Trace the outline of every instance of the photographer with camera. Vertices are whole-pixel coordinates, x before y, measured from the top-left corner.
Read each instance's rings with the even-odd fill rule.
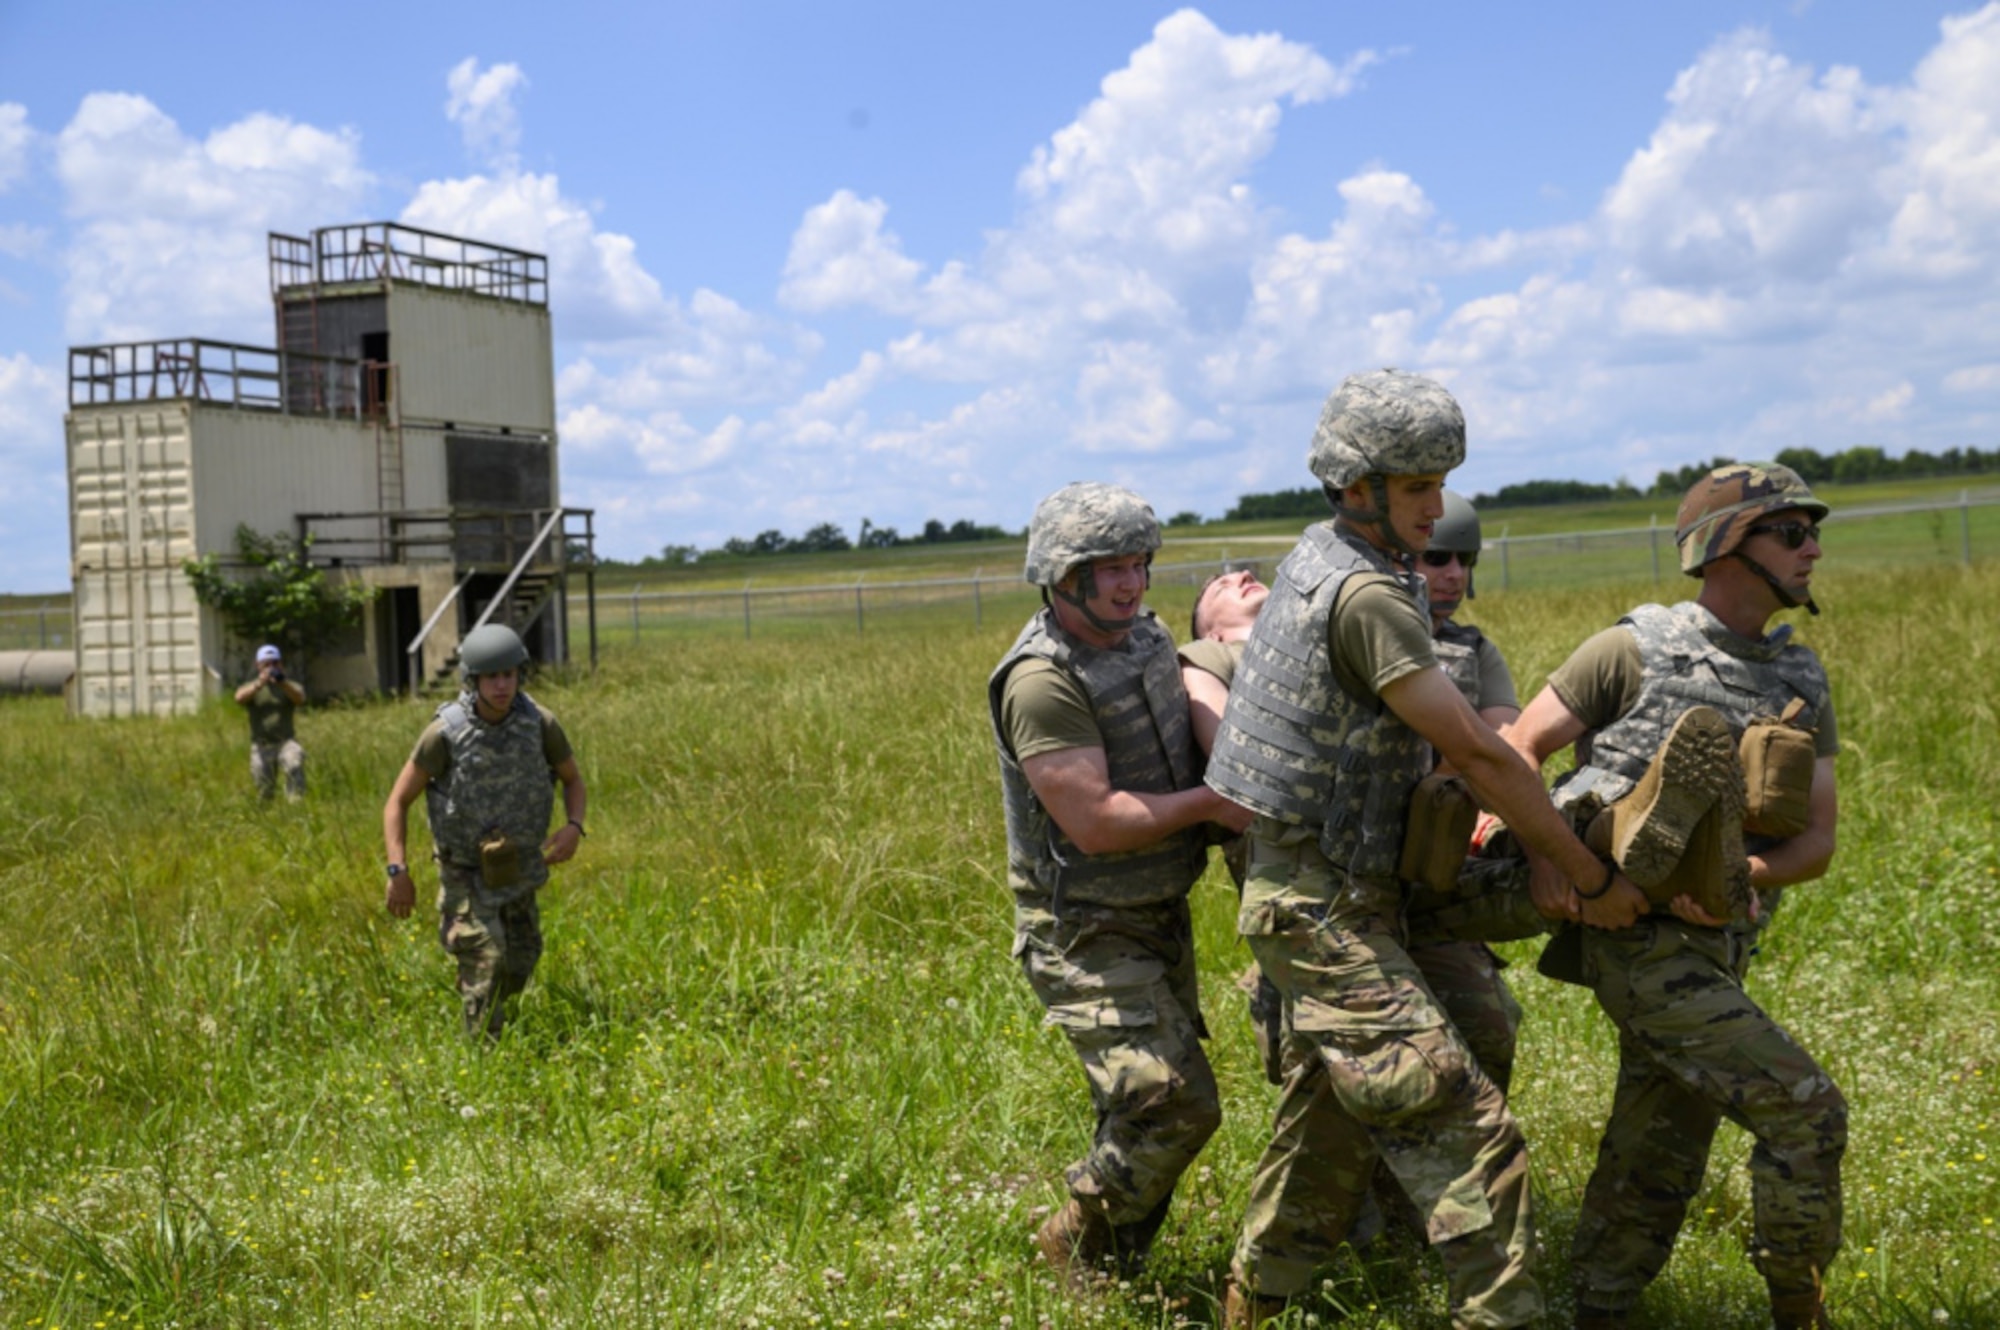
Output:
[[[250,763],[252,776],[261,800],[273,798],[276,774],[283,770],[287,799],[298,800],[305,792],[304,753],[294,734],[294,710],[306,703],[304,688],[285,674],[281,649],[268,643],[256,650],[257,675],[234,692],[235,701],[248,711],[252,742]]]

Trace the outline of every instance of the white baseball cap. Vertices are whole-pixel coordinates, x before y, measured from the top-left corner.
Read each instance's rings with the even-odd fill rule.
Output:
[[[258,664],[282,659],[282,653],[277,646],[267,644],[259,648],[256,653],[255,659]]]

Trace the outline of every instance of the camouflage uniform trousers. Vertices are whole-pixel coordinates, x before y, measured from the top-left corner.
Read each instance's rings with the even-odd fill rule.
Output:
[[[1690,1203],[1701,1185],[1717,1120],[1725,1115],[1756,1138],[1750,1161],[1754,1199],[1753,1262],[1776,1294],[1815,1289],[1839,1249],[1842,1211],[1840,1164],[1847,1139],[1844,1096],[1818,1065],[1742,988],[1752,934],[1700,928],[1659,916],[1618,932],[1583,930],[1583,973],[1620,1032],[1620,1064],[1613,1106],[1581,1208],[1572,1256],[1580,1296],[1592,1306],[1615,1311],[1631,1307],[1668,1261]]]
[[[1221,1122],[1220,1093],[1201,1041],[1208,1035],[1199,1010],[1198,979],[1187,902],[1123,908],[1065,903],[1059,921],[1041,900],[1023,896],[1017,900],[1015,955],[1046,1014],[1046,1023],[1062,1028],[1083,1066],[1098,1119],[1090,1150],[1065,1170],[1068,1188],[1077,1199],[1098,1209],[1119,1231],[1119,1246],[1142,1254],[1165,1215],[1176,1184]]]
[[[439,942],[457,961],[457,983],[467,1037],[499,1038],[506,1020],[506,1001],[524,991],[544,950],[536,891],[532,889],[517,897],[497,901],[481,886],[476,872],[440,864]]]
[[[1283,1006],[1285,1079],[1270,1140],[1256,1171],[1232,1270],[1240,1285],[1263,1296],[1288,1297],[1307,1291],[1313,1271],[1333,1256],[1351,1229],[1379,1154],[1416,1207],[1447,1271],[1452,1319],[1455,1327],[1508,1327],[1529,1324],[1543,1312],[1542,1296],[1530,1270],[1534,1243],[1525,1143],[1499,1089],[1479,1068],[1399,939],[1400,885],[1347,880],[1309,844],[1286,846],[1252,840],[1251,900],[1238,923],[1266,975],[1278,986]]]
[[[274,796],[277,775],[281,770],[284,777],[286,794],[289,799],[299,799],[305,791],[304,751],[295,738],[278,743],[253,742],[250,755],[250,771],[260,799],[269,800]]]

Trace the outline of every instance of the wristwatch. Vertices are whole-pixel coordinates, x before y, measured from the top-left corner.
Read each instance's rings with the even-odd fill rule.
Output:
[[[407,871],[404,864],[391,862],[386,866],[386,874],[388,878],[393,879],[404,875]]]

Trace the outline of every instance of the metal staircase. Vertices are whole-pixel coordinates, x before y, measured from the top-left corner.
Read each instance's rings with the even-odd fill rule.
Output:
[[[561,564],[545,552],[553,535],[558,537],[563,528],[565,509],[553,511],[480,615],[468,629],[466,635],[491,622],[499,622],[524,635],[557,598],[556,593],[562,583]],[[421,685],[433,690],[454,681],[461,656],[455,647],[444,662]],[[441,606],[408,649],[414,660],[445,607]],[[470,580],[469,576],[453,593],[453,600]]]

